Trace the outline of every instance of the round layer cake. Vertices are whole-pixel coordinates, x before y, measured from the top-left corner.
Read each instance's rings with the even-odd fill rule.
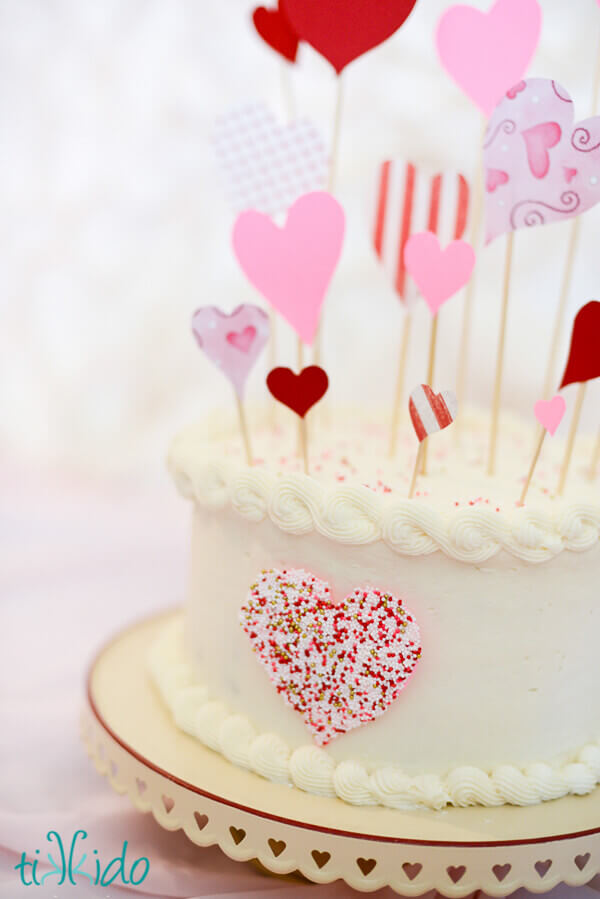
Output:
[[[427,474],[419,477],[413,499],[407,497],[417,446],[413,430],[403,430],[394,459],[389,459],[386,418],[348,412],[329,425],[321,418],[310,420],[310,475],[303,473],[293,418],[253,429],[254,465],[246,465],[235,425],[214,421],[186,430],[172,443],[169,464],[179,491],[194,503],[190,590],[183,620],[166,629],[150,655],[151,674],[179,726],[231,761],[265,777],[355,804],[381,804],[389,807],[525,804],[591,791],[600,780],[600,655],[595,644],[600,628],[600,487],[588,475],[591,447],[582,439],[576,448],[564,496],[555,495],[564,445],[548,438],[524,507],[517,503],[534,446],[534,428],[509,417],[502,421],[496,476],[485,474],[489,421],[486,415],[465,415],[456,428],[430,438]]]

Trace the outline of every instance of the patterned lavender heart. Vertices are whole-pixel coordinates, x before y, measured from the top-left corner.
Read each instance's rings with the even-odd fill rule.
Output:
[[[574,105],[566,90],[553,80],[536,78],[522,81],[508,92],[495,109],[490,119],[483,143],[486,195],[485,205],[487,242],[502,234],[519,228],[551,223],[580,214],[600,202],[600,115],[574,124]]]
[[[269,334],[269,320],[267,314],[258,306],[251,304],[241,304],[229,315],[214,306],[200,307],[192,316],[192,330],[199,346],[232,383],[238,396],[242,398],[246,380],[257,359],[267,342]]]

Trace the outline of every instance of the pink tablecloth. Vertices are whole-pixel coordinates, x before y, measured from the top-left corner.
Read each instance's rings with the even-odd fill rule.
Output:
[[[86,666],[98,645],[129,622],[183,598],[186,567],[188,514],[186,506],[178,500],[168,483],[143,489],[121,484],[93,484],[6,470],[0,479],[0,583],[1,587],[0,656],[0,899],[75,896],[113,899],[133,895],[168,897],[248,896],[291,897],[339,897],[357,894],[342,884],[320,887],[266,877],[251,866],[231,861],[216,848],[198,849],[181,832],[167,833],[150,817],[137,812],[126,797],[117,796],[91,766],[78,737],[78,721]],[[127,839],[129,860],[145,855],[150,861],[150,872],[141,887],[94,887],[79,879],[77,888],[57,884],[58,876],[49,876],[42,886],[23,887],[14,868],[24,851],[33,859],[38,848],[42,859],[47,853],[46,832],[56,830],[66,842],[77,829],[87,830],[89,844],[105,862],[118,854]],[[575,890],[559,886],[552,894],[567,899],[577,891],[578,899],[599,899],[591,886]],[[373,895],[392,897],[391,889]],[[40,865],[40,876],[51,869]]]

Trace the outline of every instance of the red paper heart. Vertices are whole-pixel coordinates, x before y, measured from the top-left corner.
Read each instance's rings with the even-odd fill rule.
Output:
[[[310,44],[331,63],[338,74],[352,61],[384,41],[400,28],[414,7],[416,0],[333,0],[281,0],[281,7],[299,38]]]
[[[574,321],[568,360],[559,389],[576,382],[585,382],[600,377],[600,301],[590,301],[579,310]]]
[[[286,569],[282,571],[271,569],[261,573],[240,610],[239,620],[272,683],[287,704],[300,713],[318,745],[325,745],[336,736],[369,722],[382,715],[406,685],[422,655],[419,628],[399,598],[372,588],[356,589],[339,604],[332,603],[329,585],[304,570]]]
[[[312,365],[305,368],[298,374],[287,367],[276,367],[267,376],[266,383],[271,394],[280,402],[295,412],[302,418],[324,395],[328,389],[329,381],[327,374],[320,366]]]
[[[299,41],[297,36],[281,8],[270,9],[259,5],[254,11],[252,17],[255,28],[260,37],[273,49],[290,62],[294,63],[296,59]]]

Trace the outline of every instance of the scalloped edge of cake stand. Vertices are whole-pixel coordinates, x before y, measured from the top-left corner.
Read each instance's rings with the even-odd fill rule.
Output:
[[[276,876],[297,873],[316,883],[329,883],[340,878],[356,890],[368,892],[388,886],[401,895],[416,896],[434,889],[446,897],[463,897],[479,889],[492,896],[506,896],[521,887],[541,894],[562,882],[575,887],[589,882],[600,870],[600,788],[585,797],[569,797],[526,808],[514,807],[403,811],[373,807],[352,807],[338,800],[312,796],[288,785],[274,784],[231,763],[176,728],[146,673],[146,653],[163,623],[182,612],[176,610],[143,620],[122,632],[101,649],[91,665],[87,681],[87,701],[82,713],[82,738],[97,769],[118,793],[127,794],[137,810],[151,812],[159,825],[169,830],[182,829],[191,841],[201,847],[216,845],[234,861],[257,861]]]

